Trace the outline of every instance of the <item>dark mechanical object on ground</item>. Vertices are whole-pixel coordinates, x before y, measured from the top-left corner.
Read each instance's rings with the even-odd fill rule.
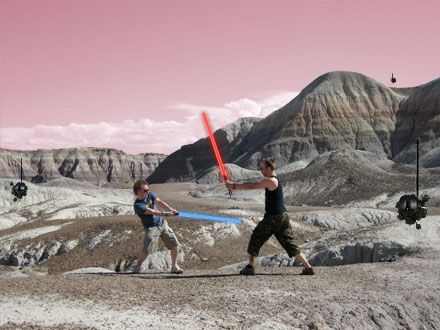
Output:
[[[399,200],[396,205],[396,207],[398,210],[398,219],[405,221],[409,225],[416,224],[416,229],[420,230],[422,226],[416,222],[427,216],[427,209],[424,205],[429,201],[430,197],[427,195],[423,195],[421,200],[418,198],[419,194],[419,141],[417,138],[416,143],[416,194],[406,195],[401,196]]]
[[[19,182],[14,185],[14,184],[12,181],[10,184],[12,188],[11,193],[15,196],[14,201],[15,202],[23,197],[27,195],[27,191],[28,189],[25,183],[23,183],[23,174],[22,159],[20,160],[21,168],[21,177],[20,182]]]
[[[413,195],[403,195],[396,204],[396,208],[398,208],[398,219],[405,221],[405,223],[409,225],[416,224],[416,229],[421,229],[421,225],[416,222],[427,216],[427,209],[424,204],[429,201],[430,197],[427,195],[423,195],[421,200],[416,195],[412,194]]]

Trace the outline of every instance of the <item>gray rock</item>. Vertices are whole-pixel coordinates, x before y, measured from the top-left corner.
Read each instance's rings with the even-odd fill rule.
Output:
[[[58,254],[61,255],[70,251],[74,249],[78,244],[78,240],[72,240],[61,244],[59,250],[58,249]]]
[[[147,257],[142,266],[144,269],[153,270],[169,270],[171,267],[171,259],[170,252],[168,251],[159,251],[157,252],[152,254]],[[183,251],[179,251],[178,260],[182,261],[184,259],[184,255]]]
[[[8,259],[6,265],[16,266],[20,266],[23,264],[24,258],[23,254],[23,250],[17,250],[19,251],[14,251],[10,254]]]
[[[43,183],[47,182],[47,179],[41,174],[37,174],[37,175],[31,178],[31,182],[36,184]]]
[[[408,249],[404,246],[396,242],[389,241],[387,242],[365,243],[347,244],[342,244],[326,248],[309,256],[309,262],[316,266],[334,266],[359,263],[394,261],[399,257],[408,253]]]
[[[23,247],[17,247],[12,245],[7,249],[0,251],[0,265],[6,265],[20,267],[30,267],[34,265],[44,261],[50,258],[55,255],[60,254],[62,250],[62,246],[73,248],[77,243],[77,241],[71,241],[66,244],[62,244],[62,243],[58,241],[54,241],[48,244],[38,243],[36,245]]]
[[[132,269],[135,264],[136,266],[136,260],[131,260],[121,259],[123,260],[118,260],[114,269],[115,269],[116,272],[123,272]]]
[[[61,243],[57,241],[56,241],[49,243],[44,250],[44,251],[39,261],[42,261],[48,259],[53,256],[57,254],[61,245]]]

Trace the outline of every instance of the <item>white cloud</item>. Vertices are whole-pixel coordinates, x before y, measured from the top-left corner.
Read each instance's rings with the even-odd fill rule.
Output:
[[[209,106],[180,103],[167,107],[172,109],[184,111],[185,116],[182,121],[156,121],[149,119],[142,119],[138,120],[128,119],[116,123],[104,122],[85,124],[72,123],[66,126],[52,125],[38,125],[31,128],[2,128],[0,132],[0,147],[4,148],[25,150],[82,147],[109,147],[123,150],[132,154],[154,152],[169,154],[186,144],[190,144],[206,136],[200,115],[202,111],[207,111],[214,131],[242,117],[258,117],[262,118],[285,105],[299,93],[292,92],[281,92],[259,100],[254,100],[246,98],[229,102],[221,106]]]

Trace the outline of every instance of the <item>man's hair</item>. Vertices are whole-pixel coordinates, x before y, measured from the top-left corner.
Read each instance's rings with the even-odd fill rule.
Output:
[[[148,185],[148,182],[145,180],[139,180],[137,181],[136,181],[133,187],[133,191],[135,195],[137,194],[139,190],[143,189],[144,184],[145,185]]]
[[[275,161],[273,159],[269,158],[264,158],[259,161],[263,163],[264,163],[265,167],[268,168],[266,167],[273,169],[271,170],[275,170]]]

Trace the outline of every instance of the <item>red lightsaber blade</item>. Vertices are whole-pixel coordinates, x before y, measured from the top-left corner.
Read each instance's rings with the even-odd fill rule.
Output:
[[[206,112],[202,112],[202,119],[205,126],[207,130],[214,152],[218,165],[219,169],[224,180],[225,181],[229,179],[228,173],[227,173],[225,168],[214,136],[207,116]]]

